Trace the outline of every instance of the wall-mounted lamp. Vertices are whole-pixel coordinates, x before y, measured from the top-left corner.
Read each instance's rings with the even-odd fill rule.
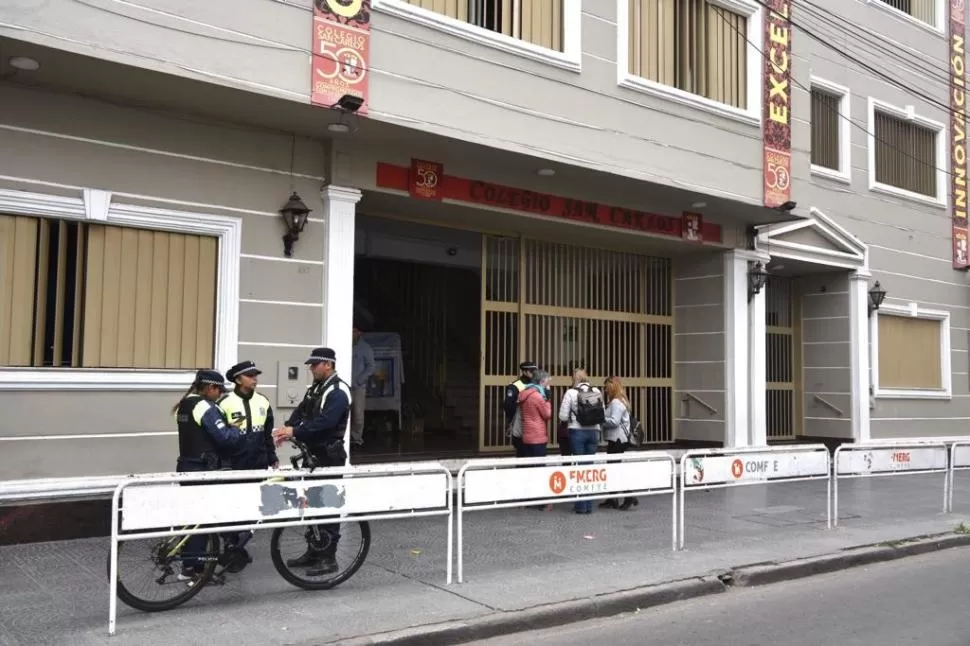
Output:
[[[874,284],[867,293],[869,298],[868,311],[870,317],[874,311],[878,310],[883,302],[887,292],[881,288],[880,284],[877,280]]]
[[[748,281],[749,285],[748,296],[749,302],[754,295],[758,294],[765,285],[768,277],[768,273],[763,265],[759,260],[753,267],[749,269],[748,276]]]
[[[311,209],[308,208],[296,192],[294,191],[287,202],[280,210],[286,226],[287,232],[283,237],[284,247],[284,252],[287,257],[292,255],[293,243],[297,240],[304,229]]]
[[[797,207],[797,203],[789,200],[778,206],[777,209],[782,212],[791,212]]]

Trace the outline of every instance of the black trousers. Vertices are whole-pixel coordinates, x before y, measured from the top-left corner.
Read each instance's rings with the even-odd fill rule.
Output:
[[[626,442],[612,440],[607,442],[607,454],[623,454],[628,446]],[[631,496],[622,498],[618,503],[628,507],[637,503],[636,498]],[[612,502],[617,499],[614,499],[607,502]]]

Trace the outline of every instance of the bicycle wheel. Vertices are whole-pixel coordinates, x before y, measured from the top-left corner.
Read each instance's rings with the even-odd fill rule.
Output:
[[[119,542],[117,597],[128,606],[146,612],[156,612],[170,610],[186,602],[198,593],[212,577],[220,551],[220,539],[216,534],[206,536],[206,549],[197,559],[202,566],[189,578],[182,576],[183,557],[182,552],[189,535],[181,535],[162,538]],[[152,597],[150,593],[159,593],[159,598]],[[110,578],[110,557],[108,563],[108,575]]]
[[[278,528],[273,532],[271,542],[271,556],[275,568],[285,580],[295,586],[308,590],[319,590],[330,589],[344,582],[354,575],[364,562],[369,551],[371,536],[369,524],[364,520],[307,527],[294,527]],[[338,565],[335,570],[323,573],[313,573],[314,568],[320,563],[298,564],[291,562],[311,552],[319,557],[328,551]],[[339,526],[339,538],[335,546],[329,532],[323,530],[324,526]]]

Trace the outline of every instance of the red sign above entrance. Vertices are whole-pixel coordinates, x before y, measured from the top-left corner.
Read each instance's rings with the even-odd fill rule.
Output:
[[[668,216],[587,201],[551,195],[534,191],[475,180],[443,175],[437,177],[437,186],[434,192],[437,199],[446,199],[506,209],[544,216],[561,218],[679,238],[684,236],[684,220],[679,216]],[[377,163],[377,187],[412,192],[412,168],[383,163]],[[697,232],[690,232],[690,238],[700,242],[722,242],[722,234],[720,225],[691,219],[690,225],[699,226]]]
[[[441,200],[442,196],[440,191],[441,179],[444,175],[443,165],[435,162],[430,162],[416,159],[412,159],[409,177],[408,190],[411,197],[433,200]]]

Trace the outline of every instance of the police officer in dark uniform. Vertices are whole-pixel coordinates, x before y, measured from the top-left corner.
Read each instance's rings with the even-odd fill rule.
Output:
[[[244,439],[239,430],[228,424],[224,414],[215,402],[226,392],[225,383],[222,374],[215,370],[198,370],[193,382],[184,396],[172,409],[177,421],[179,452],[176,468],[179,473],[208,471],[229,468],[231,455],[239,449]],[[207,535],[192,535],[185,544],[185,555],[204,554],[208,540]],[[201,572],[201,565],[197,560],[183,557],[183,566],[180,578],[184,580],[194,579]]]
[[[218,405],[225,414],[228,423],[242,432],[244,440],[241,450],[232,456],[231,465],[233,469],[239,470],[275,468],[279,464],[272,435],[274,425],[274,418],[272,406],[267,398],[256,391],[257,378],[261,373],[252,360],[238,363],[227,371],[226,376],[227,380],[235,384],[234,389],[219,400]]]
[[[526,361],[520,364],[520,376],[517,380],[506,387],[505,396],[503,404],[506,420],[506,428],[510,427],[517,411],[519,394],[529,385],[532,383],[532,378],[537,366],[534,362]],[[523,457],[523,447],[521,437],[511,436],[511,442],[515,450],[516,457]]]
[[[347,456],[344,446],[344,438],[348,425],[351,407],[351,388],[336,374],[336,353],[328,347],[315,348],[305,363],[309,366],[315,382],[308,388],[303,400],[283,427],[273,432],[273,436],[278,444],[292,437],[305,444],[321,466],[344,466]],[[302,556],[286,561],[289,567],[307,567],[307,576],[319,576],[329,574],[340,570],[336,558],[336,550],[340,537],[339,524],[318,525],[319,536],[310,527],[307,532],[307,550]]]

